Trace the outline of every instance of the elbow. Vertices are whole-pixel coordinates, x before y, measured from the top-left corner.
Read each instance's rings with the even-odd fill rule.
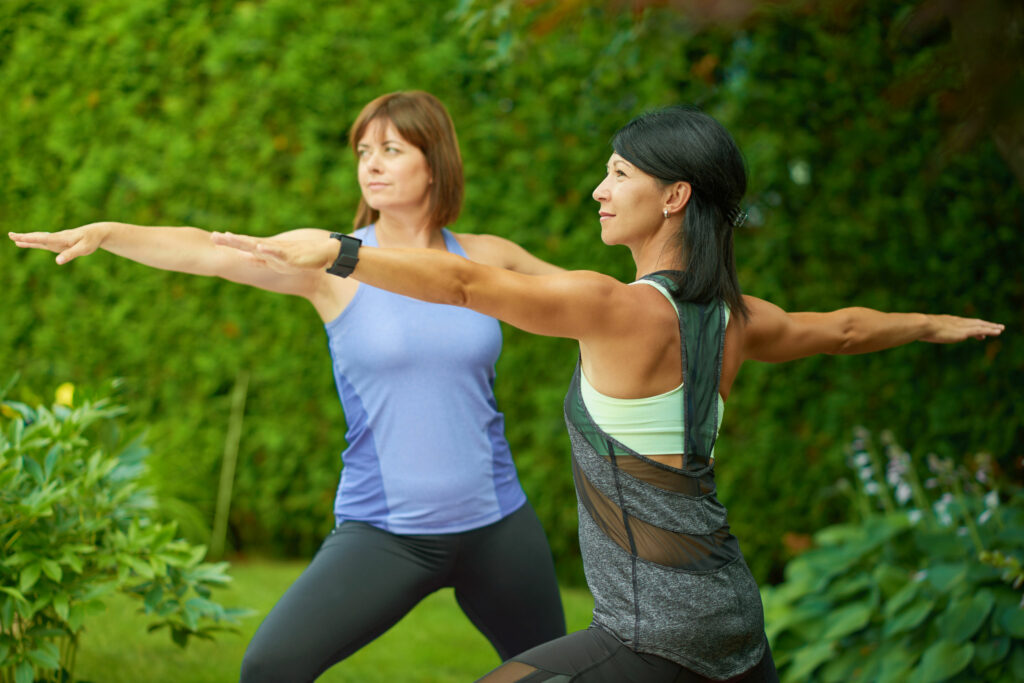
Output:
[[[835,337],[832,350],[828,353],[834,355],[849,355],[858,353],[865,340],[863,333],[858,324],[856,309],[843,309],[836,312],[840,317],[837,323]]]
[[[443,289],[441,299],[438,303],[467,308],[472,308],[472,292],[475,279],[471,262],[467,260],[458,267],[452,277],[448,286]]]

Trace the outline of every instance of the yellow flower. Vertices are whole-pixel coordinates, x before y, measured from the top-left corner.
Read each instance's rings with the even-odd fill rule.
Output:
[[[20,418],[20,415],[14,410],[6,404],[0,404],[0,414],[8,418]]]
[[[74,385],[67,381],[56,389],[56,395],[55,399],[56,403],[70,407],[73,405]]]

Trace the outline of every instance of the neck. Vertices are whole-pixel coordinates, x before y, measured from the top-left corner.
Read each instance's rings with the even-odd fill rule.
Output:
[[[440,229],[431,227],[427,219],[427,212],[425,208],[414,212],[395,212],[381,213],[376,221],[375,228],[378,244],[383,247],[402,248],[444,248],[444,240]]]
[[[644,275],[661,270],[680,270],[683,265],[676,237],[679,227],[670,225],[667,220],[664,229],[659,230],[643,242],[630,247],[636,267],[636,279]]]

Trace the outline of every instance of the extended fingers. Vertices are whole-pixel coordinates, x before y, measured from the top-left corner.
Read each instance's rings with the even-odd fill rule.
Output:
[[[227,232],[213,232],[211,235],[211,240],[214,244],[228,247],[248,252],[255,252],[260,240],[249,236],[236,234]]]
[[[969,321],[970,329],[967,333],[980,339],[989,336],[998,336],[1005,329],[1005,325],[978,319]]]
[[[288,252],[279,245],[275,244],[271,241],[264,241],[257,245],[257,250],[260,255],[281,261],[286,261],[287,259]]]
[[[55,233],[43,232],[19,233],[9,232],[8,236],[18,247],[27,248],[41,248],[53,251],[60,251],[70,246],[74,241]]]

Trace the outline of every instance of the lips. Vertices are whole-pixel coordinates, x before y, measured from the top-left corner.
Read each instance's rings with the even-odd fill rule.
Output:
[[[603,219],[614,217],[615,214],[609,213],[611,212],[607,212],[601,211],[603,212],[599,212],[599,216],[600,220],[605,220]]]

